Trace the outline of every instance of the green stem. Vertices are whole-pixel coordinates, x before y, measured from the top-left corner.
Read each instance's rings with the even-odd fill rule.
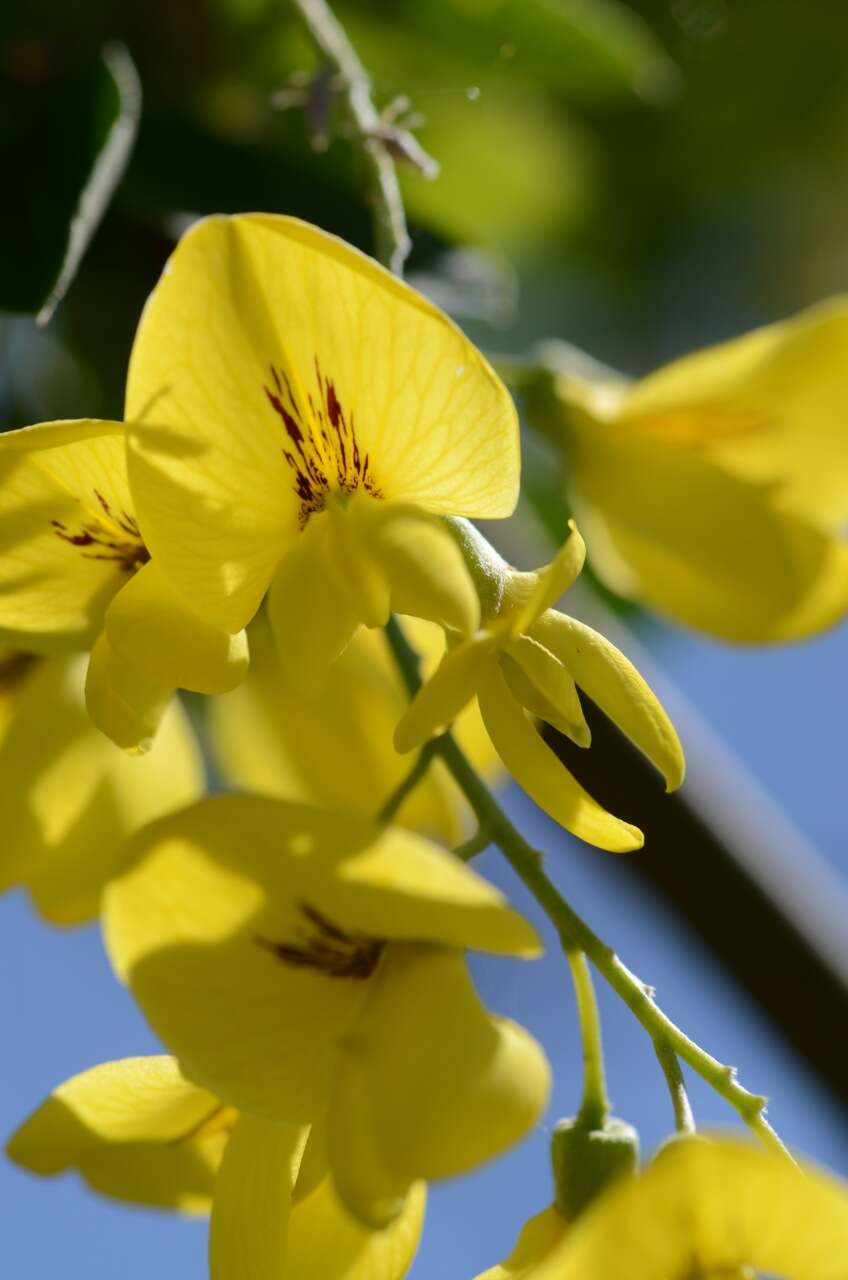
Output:
[[[674,1113],[676,1130],[681,1133],[694,1133],[696,1127],[678,1058],[667,1039],[661,1038],[654,1041],[654,1049],[668,1086]]]
[[[600,1023],[590,968],[583,952],[572,948],[566,948],[566,954],[571,970],[577,1005],[583,1051],[584,1075],[584,1090],[577,1119],[589,1129],[601,1129],[611,1111],[606,1086]]]
[[[452,854],[463,861],[468,861],[486,849],[492,842],[490,835],[484,828],[478,828],[474,835],[454,849]]]
[[[373,211],[375,234],[375,257],[399,276],[411,247],[395,164],[381,136],[382,120],[373,102],[370,79],[344,29],[325,0],[293,0],[317,48],[342,85],[342,95],[368,170],[370,203]]]
[[[418,754],[414,763],[408,772],[388,798],[382,807],[378,815],[378,820],[387,823],[393,820],[407,797],[422,779],[428,770],[433,757],[437,754],[439,738],[434,738],[427,742]]]
[[[665,1044],[724,1098],[770,1149],[789,1155],[781,1141],[764,1116],[767,1098],[750,1092],[737,1081],[735,1068],[724,1064],[705,1051],[672,1022],[654,1001],[652,989],[633,974],[568,903],[544,872],[542,855],[525,840],[470,764],[450,732],[439,737],[437,754],[445,763],[473,810],[482,829],[486,830],[555,927],[566,952],[581,950],[636,1017],[655,1044]],[[411,697],[421,686],[418,659],[394,617],[386,627],[387,639]]]

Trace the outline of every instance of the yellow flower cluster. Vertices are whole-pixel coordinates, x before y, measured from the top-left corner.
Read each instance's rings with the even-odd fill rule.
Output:
[[[848,388],[848,299],[834,298],[783,322],[681,358],[633,384],[602,366],[588,376],[569,352],[550,345],[546,355],[553,374],[534,387],[527,409],[566,452],[570,499],[590,542],[593,567],[613,589],[695,629],[735,642],[762,643],[799,639],[827,628],[848,613],[848,450],[845,445],[844,406]]]
[[[519,451],[516,412],[505,386],[453,323],[420,295],[335,238],[290,218],[250,215],[202,220],[184,236],[144,311],[131,358],[125,423],[85,421],[45,423],[0,436],[0,763],[8,789],[0,885],[25,884],[45,917],[68,924],[102,912],[108,955],[172,1057],[103,1064],[61,1085],[11,1139],[10,1156],[42,1175],[76,1168],[95,1189],[123,1199],[211,1215],[210,1260],[215,1280],[394,1280],[406,1274],[422,1224],[426,1183],[465,1172],[518,1142],[542,1117],[550,1072],[543,1050],[525,1029],[486,1010],[467,972],[467,950],[530,958],[541,950],[535,931],[488,882],[449,851],[468,831],[463,799],[438,758],[401,798],[411,753],[450,728],[483,773],[505,768],[563,827],[603,850],[637,849],[643,835],[588,796],[543,740],[540,722],[589,747],[580,689],[617,723],[675,788],[683,780],[683,750],[663,708],[631,664],[600,635],[554,608],[581,570],[586,549],[576,526],[551,564],[532,574],[507,565],[468,520],[510,516],[519,492]],[[607,1210],[605,1200],[560,1244],[560,1223],[546,1219],[493,1276],[616,1276],[603,1214],[635,1222],[628,1198],[684,1222],[652,1169]],[[206,797],[198,744],[174,691],[211,695],[207,729],[218,774],[241,793]],[[410,702],[378,632],[395,615],[424,662],[424,685]],[[772,1264],[772,1253],[728,1259],[705,1249],[704,1268]],[[699,1146],[658,1162],[710,1161]]]

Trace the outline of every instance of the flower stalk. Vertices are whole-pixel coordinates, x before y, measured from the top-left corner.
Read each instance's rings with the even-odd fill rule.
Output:
[[[440,736],[435,754],[443,760],[471,806],[482,829],[486,830],[557,930],[564,952],[582,951],[647,1032],[655,1045],[661,1043],[686,1063],[735,1109],[742,1119],[767,1147],[790,1158],[786,1147],[765,1117],[767,1098],[749,1091],[738,1082],[735,1068],[720,1062],[684,1033],[656,1004],[651,988],[632,973],[571,906],[543,870],[543,855],[525,840],[470,763],[449,732]],[[415,694],[421,684],[417,656],[393,617],[385,629],[388,642],[410,696]]]

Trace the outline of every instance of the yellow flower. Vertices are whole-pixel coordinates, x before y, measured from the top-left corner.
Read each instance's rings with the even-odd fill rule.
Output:
[[[331,668],[325,689],[310,696],[283,671],[267,624],[260,614],[249,627],[251,672],[237,689],[209,702],[211,743],[216,763],[226,782],[233,788],[375,816],[406,775],[410,764],[393,749],[392,734],[407,701],[404,689],[381,634],[361,631]],[[467,834],[467,809],[442,763],[436,760],[402,805],[394,820],[453,845]],[[454,729],[464,750],[483,774],[494,779],[501,771],[475,706],[468,706]],[[406,618],[404,628],[431,667],[443,649],[442,632],[432,624]]]
[[[794,639],[825,629],[848,611],[848,458],[843,409],[848,391],[848,302],[836,298],[786,321],[677,360],[633,385],[613,378],[590,381],[565,372],[555,380],[555,394],[530,406],[565,445],[575,508],[588,537],[593,566],[616,589],[688,625],[728,640],[759,643]]]
[[[351,1218],[337,1201],[327,1169],[320,1133],[243,1116],[185,1078],[174,1059],[162,1056],[106,1063],[65,1081],[26,1121],[8,1143],[7,1152],[21,1166],[44,1177],[75,1169],[95,1191],[121,1200],[194,1214],[211,1213],[210,1269],[213,1280],[308,1280],[402,1280],[415,1253],[423,1221],[425,1186],[415,1185],[400,1215],[387,1229],[373,1232]]]
[[[149,547],[166,577],[210,622],[236,632],[251,619],[270,585],[269,614],[282,640],[281,656],[300,677],[317,685],[359,625],[381,626],[392,608],[469,632],[477,623],[477,600],[459,550],[437,517],[446,514],[500,517],[512,512],[519,488],[517,419],[509,394],[480,354],[443,313],[371,260],[327,233],[291,218],[265,214],[203,219],[184,236],[146,307],[133,348],[127,396],[131,484]]]
[[[554,561],[537,573],[519,573],[498,558],[469,525],[463,531],[478,574],[489,582],[480,593],[485,606],[481,630],[450,648],[436,672],[422,687],[398,724],[394,741],[400,752],[409,751],[429,739],[438,729],[450,723],[476,694],[487,732],[504,765],[540,807],[572,833],[601,848],[620,853],[642,846],[642,832],[606,812],[578,783],[537,732],[531,716],[551,724],[581,746],[588,747],[591,738],[580,703],[578,685],[628,735],[664,775],[669,791],[682,783],[684,768],[682,749],[673,726],[655,696],[629,661],[611,644],[587,626],[551,608],[578,576],[585,557],[585,545],[575,527]]]
[[[166,712],[152,752],[138,759],[117,750],[93,725],[86,711],[84,692],[85,661],[82,655],[48,658],[12,654],[0,669],[0,688],[5,687],[7,724],[0,738],[0,776],[3,780],[3,840],[0,849],[0,891],[23,883],[43,915],[58,924],[77,924],[98,914],[102,886],[119,869],[129,836],[146,822],[190,802],[202,794],[204,782],[200,754],[184,712],[176,701]]]
[[[175,687],[210,693],[229,689],[242,677],[248,660],[244,635],[235,637],[196,616],[160,573],[143,539],[127,483],[124,427],[121,423],[82,421],[41,424],[0,435],[0,633],[5,644],[27,651],[54,654],[93,646],[87,684],[88,708],[96,724],[123,748],[146,749]]]
[[[398,1214],[413,1183],[457,1174],[489,1158],[525,1134],[538,1118],[548,1098],[548,1067],[542,1050],[522,1028],[487,1013],[472,986],[463,952],[468,947],[512,955],[537,955],[540,946],[532,926],[506,906],[499,892],[445,850],[402,828],[379,827],[361,818],[263,798],[230,796],[206,800],[139,833],[136,862],[108,887],[104,917],[107,945],[118,973],[126,978],[156,1032],[178,1057],[187,1075],[231,1105],[258,1118],[302,1125],[328,1111],[328,1160],[337,1190],[348,1208],[363,1221],[379,1227]]]
[[[753,1269],[789,1280],[843,1280],[848,1252],[848,1195],[841,1184],[808,1166],[799,1168],[783,1157],[734,1139],[693,1137],[673,1140],[639,1177],[615,1184],[569,1228],[553,1208],[528,1223],[509,1259],[479,1276],[478,1280],[622,1280],[747,1280]]]

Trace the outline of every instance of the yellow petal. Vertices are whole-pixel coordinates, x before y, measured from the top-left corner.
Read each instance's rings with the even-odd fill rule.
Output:
[[[531,926],[506,906],[500,893],[441,848],[400,829],[384,829],[350,815],[334,814],[268,799],[228,796],[206,801],[142,832],[136,843],[138,862],[107,889],[105,917],[106,943],[118,972],[126,976],[151,1024],[193,1077],[234,1106],[273,1119],[309,1122],[325,1099],[332,1054],[367,995],[375,939],[426,938],[510,954],[537,955],[540,946]],[[372,958],[360,975],[351,968],[334,973],[313,962],[292,960],[291,952],[308,953],[317,945],[339,952],[338,931],[343,932],[342,959],[363,946]]]
[[[218,797],[144,829],[136,843],[137,863],[107,888],[104,907],[105,940],[116,971],[126,978],[154,1030],[179,1057],[187,1073],[235,1107],[272,1120],[307,1124],[324,1103],[335,1043],[355,1017],[367,983],[284,963],[272,948],[283,944],[302,945],[309,940],[308,922],[298,906],[304,890],[300,882],[279,884],[298,864],[299,850],[312,839],[308,815],[274,802],[242,797]],[[270,893],[251,873],[257,865],[278,880]]]
[[[428,513],[407,504],[387,503],[361,499],[351,501],[345,514],[346,522],[352,522],[373,560],[382,570],[389,588],[393,612],[424,618],[467,635],[475,631],[479,623],[480,609],[476,591],[457,542],[440,521]]]
[[[480,354],[433,305],[345,243],[294,219],[263,214],[203,220],[183,237],[141,319],[130,366],[127,417],[132,423],[132,483],[155,557],[204,614],[237,631],[254,613],[284,545],[296,536],[304,510],[318,509],[325,482],[342,490],[360,487],[439,512],[484,516],[509,515],[518,493],[518,441],[515,411],[507,392]]]
[[[548,1257],[565,1236],[567,1225],[555,1207],[551,1206],[529,1220],[523,1228],[511,1254],[504,1262],[489,1269],[479,1275],[476,1280],[541,1280],[542,1273],[540,1269]]]
[[[600,527],[602,538],[589,529],[594,567],[653,608],[689,625],[729,640],[758,643],[801,637],[830,625],[848,609],[848,548],[779,506],[772,490],[738,479],[705,455],[674,441],[637,433],[620,424],[580,424],[571,434],[571,459],[575,486]],[[622,566],[630,581],[623,584]]]
[[[398,1217],[384,1230],[370,1230],[348,1214],[338,1200],[330,1179],[326,1179],[294,1208],[290,1218],[285,1270],[279,1273],[281,1280],[306,1280],[309,1276],[324,1280],[401,1280],[406,1275],[417,1249],[423,1224],[426,1193],[424,1183],[414,1184]]]
[[[425,743],[441,729],[449,726],[475,695],[498,646],[498,638],[490,632],[482,631],[447,652],[438,668],[422,686],[399,721],[394,736],[395,747],[400,752],[408,752]]]
[[[249,660],[245,633],[234,635],[210,624],[186,607],[152,561],[138,571],[115,598],[106,614],[104,631],[94,648],[87,684],[88,707],[94,723],[118,745],[129,750],[148,750],[164,709],[177,687],[205,693],[220,693],[233,688],[245,676]]]
[[[292,1203],[295,1205],[306,1199],[324,1180],[328,1173],[327,1142],[327,1113],[326,1109],[316,1116],[310,1127],[297,1170],[297,1176],[292,1192]]]
[[[108,636],[104,631],[97,639],[91,652],[86,681],[86,705],[93,724],[116,745],[134,754],[146,754],[152,746],[163,714],[175,690],[150,677],[136,667],[116,657]]]
[[[684,1272],[732,1275],[745,1266],[793,1280],[842,1280],[848,1248],[848,1194],[843,1186],[810,1168],[799,1169],[783,1158],[741,1142],[697,1139],[675,1141],[641,1177],[615,1188],[584,1215],[534,1280],[583,1280],[587,1276],[603,1276],[605,1280],[654,1280]]]
[[[38,666],[20,693],[13,720],[0,746],[0,772],[6,784],[4,804],[4,839],[0,856],[0,888],[21,882],[30,890],[40,911],[54,923],[78,923],[98,914],[102,886],[121,866],[128,837],[144,823],[195,799],[203,791],[204,779],[200,753],[185,715],[176,703],[166,713],[154,748],[145,758],[132,758],[117,750],[90,722],[83,695],[84,658],[48,660]]]
[[[329,528],[326,516],[315,516],[301,537],[285,554],[272,582],[267,605],[268,617],[274,632],[280,661],[293,683],[315,695],[320,695],[325,689],[331,665],[345,649],[361,622],[361,613],[354,608],[344,591],[336,589],[327,561]]]
[[[323,690],[319,694],[303,680],[288,679],[282,670],[267,625],[258,617],[250,627],[251,669],[246,681],[231,693],[210,703],[212,745],[218,767],[231,786],[284,799],[306,801],[374,817],[407,773],[410,764],[393,749],[392,733],[407,700],[399,677],[391,665],[384,636],[361,629],[327,673]],[[396,821],[453,844],[462,838],[464,808],[456,788],[444,770],[433,766],[397,813]],[[491,773],[491,760],[481,755],[483,727],[462,722],[463,742],[474,749],[476,761]],[[426,641],[431,651],[441,633],[432,627]]]
[[[623,420],[633,429],[661,435],[702,448],[740,478],[775,485],[781,503],[812,521],[834,528],[848,520],[848,458],[845,447],[843,406],[848,389],[848,302],[843,296],[821,303],[784,322],[774,324],[677,360],[637,384],[623,404]]]
[[[98,1192],[127,1201],[202,1213],[210,1207],[214,1176],[233,1121],[215,1097],[187,1081],[173,1058],[163,1056],[127,1059],[98,1066],[64,1082],[25,1122],[10,1140],[6,1152],[12,1160],[39,1175],[52,1176],[73,1168]]]
[[[507,769],[540,807],[573,834],[600,848],[613,852],[626,852],[643,846],[643,837],[638,829],[606,812],[577,782],[540,736],[522,708],[511,695],[497,664],[492,664],[478,695],[484,722],[494,745]]]
[[[285,1273],[286,1248],[292,1191],[307,1131],[297,1126],[276,1124],[242,1114],[238,1119],[226,1148],[215,1188],[209,1243],[210,1280],[279,1280]]]
[[[674,726],[653,692],[629,660],[604,637],[579,621],[550,610],[533,626],[532,635],[553,652],[568,669],[581,688],[645,754],[665,777],[668,791],[682,784],[685,771],[683,751]]]
[[[37,670],[40,664],[35,654],[23,652],[12,648],[0,648],[0,742],[14,716],[17,704],[30,678]]]
[[[344,509],[338,502],[331,502],[328,507],[328,556],[331,566],[331,575],[337,590],[367,627],[380,627],[386,625],[391,609],[391,586],[383,565],[373,556],[368,537],[368,519],[352,519],[352,511],[377,505],[373,499],[366,499],[360,504],[352,499]]]
[[[127,486],[123,426],[117,423],[83,420],[39,425],[3,435],[0,439],[0,627],[13,645],[17,637],[20,647],[48,651],[86,643],[96,633],[110,599],[126,582],[138,559],[146,558]]]
[[[388,950],[367,1007],[345,1045],[334,1084],[328,1133],[330,1164],[340,1196],[354,1215],[377,1227],[397,1216],[414,1181],[452,1176],[467,1171],[517,1142],[538,1120],[548,1100],[549,1069],[541,1047],[517,1024],[492,1017],[483,1007],[470,980],[463,955],[457,951],[399,945]]]
[[[581,746],[589,747],[591,738],[574,681],[565,664],[541,643],[527,634],[516,638],[499,658],[502,672],[514,696],[528,711],[558,728]]]
[[[586,546],[574,522],[570,521],[570,534],[551,562],[540,571],[524,573],[513,570],[509,575],[503,614],[508,636],[517,637],[528,628],[533,621],[558,601],[574,582],[581,572],[586,556]]]

